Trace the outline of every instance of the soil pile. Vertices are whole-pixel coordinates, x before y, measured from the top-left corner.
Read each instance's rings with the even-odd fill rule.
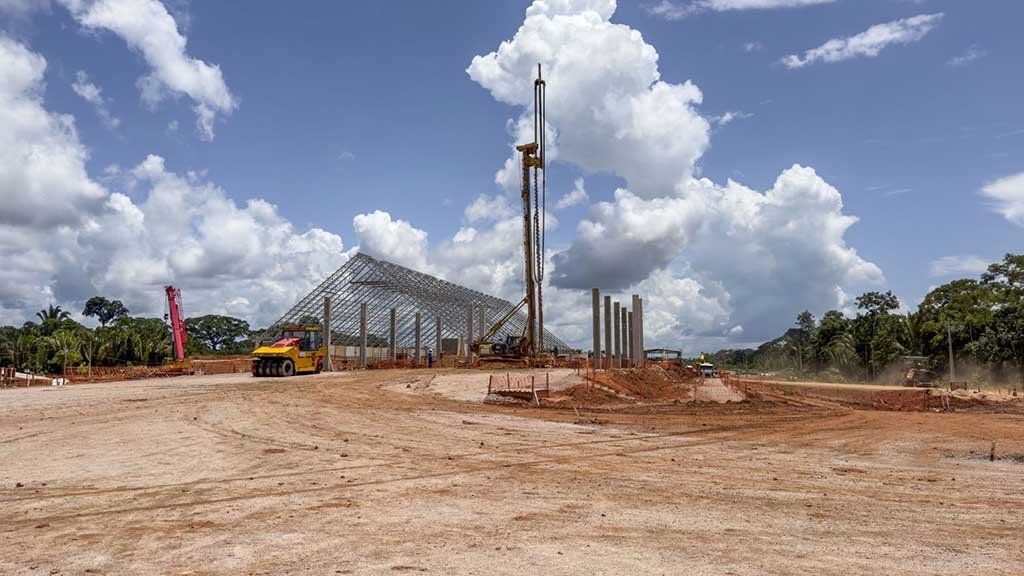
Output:
[[[628,401],[602,389],[585,382],[553,393],[542,402],[545,404],[553,405],[568,404],[582,406],[603,406],[615,404],[621,404]]]
[[[667,370],[658,366],[648,368],[612,370],[596,374],[595,381],[621,394],[648,401],[685,400],[692,398],[694,380],[691,376],[685,375],[677,371]]]
[[[694,377],[676,371],[655,366],[643,369],[618,369],[599,372],[589,377],[590,381],[553,393],[548,402],[555,404],[570,401],[574,404],[578,404],[590,406],[615,404],[653,402],[686,401],[693,397]]]

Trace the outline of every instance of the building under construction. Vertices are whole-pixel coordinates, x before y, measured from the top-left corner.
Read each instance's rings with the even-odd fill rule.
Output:
[[[331,356],[353,359],[352,364],[365,366],[367,361],[407,359],[421,363],[428,352],[437,360],[440,351],[447,355],[469,356],[471,344],[483,338],[495,343],[523,336],[527,326],[527,315],[513,303],[389,262],[358,253],[282,316],[271,328],[299,324],[330,325]],[[538,348],[549,353],[562,354],[569,352],[569,346],[547,330],[543,329]]]

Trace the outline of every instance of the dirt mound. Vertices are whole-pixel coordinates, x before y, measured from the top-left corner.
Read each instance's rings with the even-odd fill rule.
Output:
[[[547,403],[555,405],[566,402],[576,405],[595,406],[632,403],[686,401],[693,397],[693,378],[675,371],[654,366],[643,369],[619,369],[598,372],[587,376],[588,382],[576,385],[554,393]]]
[[[687,400],[692,398],[693,388],[693,378],[675,371],[666,370],[658,366],[648,368],[612,370],[598,373],[594,376],[595,381],[617,392],[642,400]]]
[[[598,406],[614,404],[623,404],[626,400],[612,394],[605,390],[596,387],[588,383],[581,383],[551,394],[548,398],[543,400],[543,404],[554,405],[567,404],[589,406]]]

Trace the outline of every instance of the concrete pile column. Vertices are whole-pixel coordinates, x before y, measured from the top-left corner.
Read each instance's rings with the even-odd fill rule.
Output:
[[[622,368],[629,368],[629,351],[628,339],[629,335],[628,330],[628,311],[625,305],[622,305],[620,309],[621,323],[622,357],[620,363]]]
[[[634,340],[635,336],[634,315],[631,310],[627,312],[629,340],[629,367],[635,367],[635,344]]]
[[[638,352],[639,367],[644,368],[646,361],[644,335],[644,325],[643,302],[642,298],[638,298],[639,317],[637,330]]]
[[[360,348],[359,356],[360,362],[360,367],[364,369],[367,368],[367,305],[365,302],[360,305]]]
[[[418,310],[415,314],[415,343],[414,366],[418,368],[421,366],[421,351],[422,347],[421,336],[421,314]]]
[[[472,367],[473,361],[473,352],[474,330],[474,306],[471,305],[468,309],[467,326],[467,365]]]
[[[435,360],[438,364],[438,367],[441,367],[442,349],[442,336],[443,338],[442,329],[442,322],[439,316],[435,320],[435,350],[434,352]]]
[[[323,328],[324,343],[327,353],[324,359],[323,370],[327,372],[332,371],[331,350],[332,346],[331,339],[331,296],[324,296]]]
[[[605,360],[604,365],[605,369],[612,369],[612,332],[611,313],[612,309],[610,296],[604,296],[604,332],[605,336],[604,340],[605,344]]]
[[[633,350],[633,367],[640,367],[640,360],[643,356],[643,352],[638,337],[640,330],[641,314],[640,310],[639,297],[637,294],[632,294],[632,318],[631,329],[633,333],[633,337],[631,343]]]
[[[600,333],[600,292],[598,288],[592,288],[592,295],[593,317],[593,367],[596,369],[600,364],[600,352],[601,348]]]
[[[613,312],[612,316],[613,320],[613,329],[614,343],[613,368],[621,368],[621,335],[620,312],[620,305],[618,301],[613,304]]]
[[[390,330],[389,353],[389,359],[393,361],[397,360],[397,311],[395,308],[391,308],[390,313]]]

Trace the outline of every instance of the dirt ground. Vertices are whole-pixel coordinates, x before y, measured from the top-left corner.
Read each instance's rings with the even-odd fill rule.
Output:
[[[1021,574],[1024,570],[1024,416],[1017,414],[885,412],[765,400],[591,409],[492,406],[475,401],[478,375],[447,370],[437,378],[456,394],[423,393],[437,372],[394,370],[269,379],[233,374],[0,391],[0,574],[316,574],[732,574]]]

